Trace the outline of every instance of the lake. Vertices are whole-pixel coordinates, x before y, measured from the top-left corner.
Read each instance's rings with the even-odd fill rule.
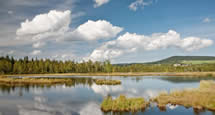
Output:
[[[128,112],[120,113],[103,113],[100,109],[100,105],[104,98],[108,95],[110,95],[115,98],[122,94],[126,95],[128,97],[143,97],[146,99],[156,96],[159,92],[164,91],[170,91],[175,89],[194,88],[198,88],[200,80],[210,80],[215,78],[205,77],[200,78],[192,77],[168,77],[162,76],[126,77],[122,77],[116,76],[112,77],[102,76],[67,76],[72,77],[77,81],[73,84],[68,86],[64,85],[46,86],[19,86],[13,87],[4,85],[0,85],[0,115],[111,115],[115,114],[126,115],[143,115],[141,114],[150,115],[201,115],[215,115],[215,112],[207,111],[195,111],[191,108],[187,108],[180,106],[167,105],[166,110],[159,110],[153,102],[150,107],[143,112],[132,113]],[[102,79],[106,79],[121,80],[121,85],[97,85],[91,81],[93,78]]]

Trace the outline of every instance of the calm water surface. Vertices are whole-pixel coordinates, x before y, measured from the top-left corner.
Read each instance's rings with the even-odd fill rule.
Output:
[[[147,99],[156,96],[159,92],[164,90],[169,91],[176,89],[193,88],[197,88],[201,79],[213,79],[211,78],[194,78],[172,77],[149,77],[106,77],[102,76],[92,77],[83,77],[73,76],[77,81],[73,85],[67,86],[63,85],[51,86],[36,86],[14,87],[9,87],[0,85],[0,115],[107,115],[117,114],[122,115],[160,115],[215,115],[215,112],[206,111],[202,112],[196,112],[191,108],[187,109],[181,106],[174,106],[168,105],[166,111],[159,110],[156,106],[152,104],[150,108],[146,109],[145,112],[129,113],[103,113],[100,109],[100,105],[102,101],[105,96],[110,95],[114,97],[118,97],[121,93],[129,97],[143,97]],[[97,85],[92,82],[91,78],[111,79],[115,79],[123,81],[121,85],[112,86],[102,85]]]

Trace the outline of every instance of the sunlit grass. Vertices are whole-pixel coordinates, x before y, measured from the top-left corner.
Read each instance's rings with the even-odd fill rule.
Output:
[[[194,89],[178,90],[171,91],[168,95],[168,93],[161,93],[160,95],[153,99],[153,101],[157,102],[158,106],[159,107],[163,107],[167,105],[168,104],[178,105],[182,105],[186,107],[192,107],[195,109],[204,109],[215,110],[215,82],[213,81],[204,81],[204,80],[200,82],[200,87],[196,89]]]
[[[129,111],[134,112],[142,110],[143,112],[148,105],[148,101],[147,103],[144,98],[126,98],[126,96],[122,95],[121,94],[118,98],[114,99],[113,100],[111,96],[106,97],[103,101],[101,105],[101,109],[106,112],[112,111],[115,112],[122,112]]]

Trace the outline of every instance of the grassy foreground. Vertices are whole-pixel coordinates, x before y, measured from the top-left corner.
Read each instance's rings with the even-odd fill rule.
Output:
[[[105,112],[111,112],[109,111],[118,112],[124,112],[129,111],[134,112],[139,111],[141,111],[139,110],[144,111],[146,107],[147,107],[149,103],[144,100],[144,98],[127,98],[123,95],[120,95],[119,97],[114,100],[111,96],[107,96],[103,101],[101,105],[101,110]]]
[[[153,101],[157,102],[159,108],[165,108],[167,104],[180,105],[187,107],[193,107],[194,110],[201,110],[206,109],[210,110],[215,111],[215,82],[213,81],[204,81],[204,80],[200,82],[200,87],[196,89],[190,89],[179,91],[176,90],[171,92],[168,94],[167,92],[163,92],[158,96],[156,98],[152,99]]]

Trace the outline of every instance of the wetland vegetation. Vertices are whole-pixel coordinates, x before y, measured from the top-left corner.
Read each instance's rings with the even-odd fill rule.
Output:
[[[159,94],[160,91],[165,90],[170,91],[174,89],[174,88],[181,89],[181,91],[186,88],[197,88],[199,85],[199,81],[197,79],[201,80],[205,79],[206,80],[209,78],[202,77],[201,79],[197,77],[190,77],[187,82],[183,77],[177,77],[178,81],[183,80],[177,83],[168,81],[173,77],[167,77],[170,79],[161,79],[165,77],[133,77],[118,77],[96,76],[92,77],[69,76],[63,76],[55,78],[57,76],[50,76],[46,79],[52,80],[53,79],[70,79],[72,82],[68,84],[33,84],[17,85],[20,83],[6,85],[4,84],[0,84],[0,97],[2,112],[6,113],[6,115],[18,115],[20,110],[17,108],[17,104],[23,107],[27,111],[37,111],[39,115],[45,111],[49,114],[53,113],[53,111],[60,112],[66,113],[58,108],[62,108],[67,110],[66,112],[72,114],[79,114],[80,109],[84,109],[84,114],[90,113],[94,115],[98,115],[121,114],[135,114],[139,115],[144,114],[159,115],[157,114],[173,115],[180,115],[182,111],[186,115],[190,115],[197,114],[193,112],[191,108],[187,109],[182,106],[177,106],[170,110],[169,105],[170,104],[159,110],[156,106],[149,106],[149,102],[153,105],[153,102],[150,101],[150,97],[154,97]],[[95,81],[96,79],[117,80],[121,81],[121,85],[114,86],[110,85],[96,85]],[[43,106],[54,107],[51,112],[36,107],[35,103],[38,105],[45,104]],[[206,110],[200,115],[211,115],[215,113],[215,112]],[[29,80],[28,76],[23,76],[17,77],[13,76],[12,78],[19,79],[24,78]],[[201,90],[211,86],[206,84],[202,86],[202,81],[201,83]],[[42,78],[37,76],[32,77],[33,78],[42,80]],[[7,79],[11,77],[3,77],[1,78]],[[161,113],[162,109],[167,111]],[[4,109],[9,106],[11,108]],[[212,76],[210,80],[213,80]],[[59,106],[59,102],[61,103]],[[194,81],[190,80],[193,79]],[[105,96],[110,95],[107,97]]]
[[[127,98],[126,96],[122,95],[121,94],[118,98],[114,99],[110,96],[107,96],[103,101],[101,105],[101,110],[105,112],[111,112],[109,111],[118,112],[124,112],[128,111],[135,112],[142,110],[140,111],[144,111],[145,109],[148,105],[148,103],[145,99],[140,97],[141,98]]]
[[[0,76],[0,85],[13,86],[31,85],[57,85],[57,84],[70,86],[80,84],[84,84],[93,85],[91,84],[96,83],[98,85],[120,85],[122,81],[118,80],[101,79],[85,78],[66,78],[60,77],[62,78],[52,77],[20,77],[22,78],[14,77]]]
[[[199,88],[193,89],[178,90],[174,90],[169,93],[165,92],[160,93],[156,98],[152,99],[155,103],[156,101],[158,105],[158,107],[162,108],[166,107],[167,104],[180,105],[187,107],[193,107],[194,109],[201,110],[206,109],[215,111],[215,90],[214,92],[215,86],[215,82],[213,81],[206,81],[204,80],[200,82],[200,84]]]
[[[13,92],[19,90],[20,94],[26,94],[23,90],[30,91],[35,88],[44,88],[52,89],[52,86],[63,88],[73,87],[78,91],[74,92],[78,93],[78,97],[82,96],[84,92],[90,91],[89,94],[93,93],[101,93],[92,95],[92,97],[99,98],[97,102],[101,103],[101,109],[104,112],[131,112],[144,111],[148,107],[150,102],[156,102],[158,106],[161,110],[166,110],[166,104],[179,105],[187,107],[192,107],[196,110],[215,110],[215,93],[213,90],[215,87],[215,83],[212,81],[200,81],[200,87],[195,89],[174,90],[169,93],[165,92],[161,93],[156,97],[149,100],[142,97],[143,88],[147,87],[151,90],[151,87],[157,87],[157,90],[160,91],[160,82],[154,83],[155,79],[169,81],[173,84],[187,83],[194,84],[201,79],[209,80],[215,77],[215,63],[195,64],[191,64],[179,66],[175,66],[169,63],[165,64],[112,64],[107,60],[103,62],[97,62],[89,61],[80,63],[73,61],[61,61],[45,59],[29,59],[26,57],[23,59],[15,59],[12,57],[7,56],[0,58],[0,81],[0,88],[2,95],[6,92]],[[154,79],[147,82],[141,81],[142,78],[138,77],[135,83],[129,84],[130,80],[129,76],[175,76],[176,77],[160,77]],[[86,85],[87,88],[91,88],[93,90],[89,90],[82,87],[75,88],[75,85]],[[105,96],[111,93],[116,99],[110,96],[108,96],[101,102],[103,98],[98,96]],[[105,76],[128,76],[119,79],[116,77],[108,77],[108,80]],[[74,75],[81,76],[90,76],[83,78],[79,77],[75,78]],[[134,97],[130,98],[126,97],[128,95],[133,93]],[[51,76],[49,77],[37,77],[39,76]],[[133,89],[127,90],[134,85]],[[99,76],[96,78],[92,78],[92,76]],[[138,82],[145,82],[142,84],[138,84]],[[120,85],[118,86],[110,86],[108,85]],[[122,81],[122,79],[128,82],[127,83]],[[58,77],[50,77],[53,75]],[[86,99],[86,96],[81,98]],[[137,89],[140,91],[133,91]],[[78,89],[84,90],[83,92]],[[200,78],[199,76],[205,76]],[[149,85],[144,85],[144,83]],[[72,95],[75,95],[73,92]],[[149,93],[153,93],[153,91]]]
[[[208,109],[207,110],[215,111],[215,90],[214,92],[215,86],[215,82],[211,80],[201,80],[199,88],[190,89],[178,90],[174,90],[169,93],[166,91],[161,92],[157,97],[149,99],[149,101],[146,101],[143,97],[133,98],[126,98],[126,96],[122,95],[121,94],[118,98],[114,99],[110,96],[107,96],[103,101],[101,105],[101,110],[105,112],[111,112],[109,111],[118,112],[126,112],[131,111],[129,112],[134,112],[142,110],[142,111],[152,102],[156,102],[158,107],[161,111],[165,111],[168,104],[175,105],[179,105],[183,106],[187,108],[192,107],[195,111]]]

